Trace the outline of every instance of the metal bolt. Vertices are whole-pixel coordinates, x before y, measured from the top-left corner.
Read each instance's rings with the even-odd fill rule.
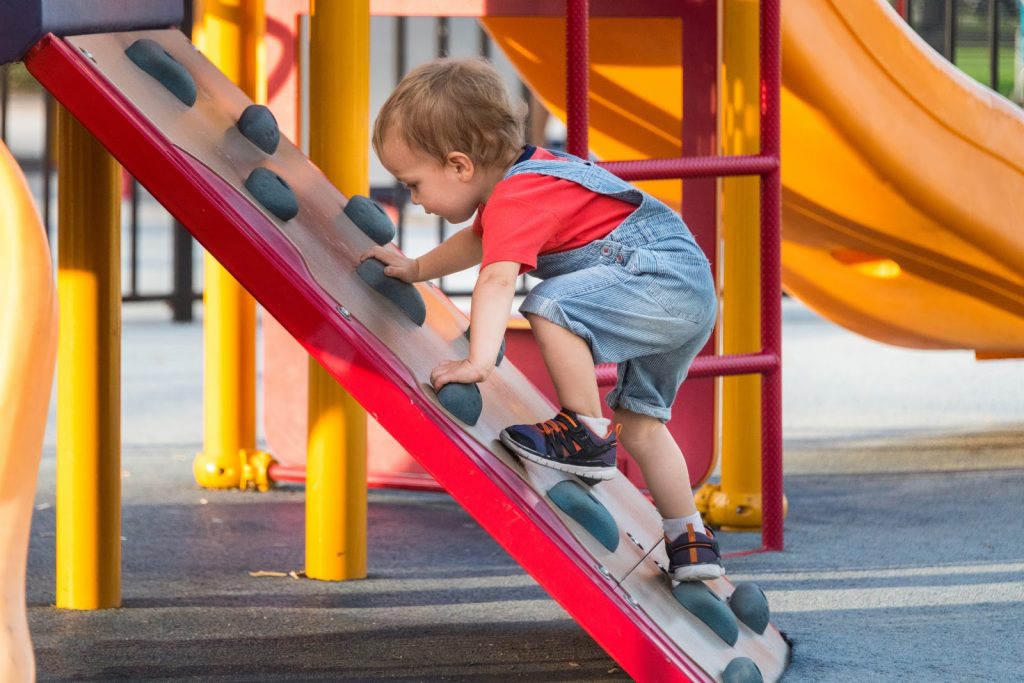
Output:
[[[335,309],[347,320],[351,320],[352,317],[349,311],[344,307],[339,305]]]
[[[627,536],[636,546],[642,550],[644,550],[644,547],[638,540],[634,535],[627,531],[625,531]]]
[[[602,565],[598,565],[598,570],[599,570],[601,574],[608,578],[612,578],[612,574],[611,573],[607,568]]]
[[[86,49],[82,47],[79,48],[83,55],[87,57],[87,58],[95,63],[99,63],[97,61],[91,53]]]
[[[640,607],[640,603],[637,599],[630,595],[631,596],[627,596],[627,599],[630,604],[635,607],[638,608]]]

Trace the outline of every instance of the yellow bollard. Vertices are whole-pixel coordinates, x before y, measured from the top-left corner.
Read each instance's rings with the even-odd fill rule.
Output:
[[[721,483],[704,485],[697,494],[698,507],[711,524],[728,528],[759,528],[761,524],[761,424],[760,375],[723,377],[721,388]],[[719,352],[725,354],[760,352],[760,318],[759,179],[755,177],[730,177],[722,180],[722,272],[720,276],[723,304]],[[759,106],[759,0],[725,0],[723,8],[722,73],[722,153],[732,155],[760,153]]]
[[[256,309],[254,300],[221,265],[207,253],[204,263],[204,449],[194,459],[193,470],[197,483],[208,488],[232,488],[240,485],[245,461],[256,454],[256,370],[255,347]],[[197,22],[194,33],[196,44],[212,62],[256,102],[266,100],[266,83],[263,50],[265,20],[263,0],[202,0],[196,7]]]
[[[317,362],[310,358],[309,387],[309,423],[306,496],[306,575],[313,579],[342,580],[366,577],[366,517],[367,513],[366,414]],[[331,0],[315,3],[311,23],[310,73],[310,157],[345,196],[368,193],[369,91],[369,3],[365,0],[341,2]]]
[[[58,280],[60,330],[58,360],[56,556],[56,606],[64,608],[87,610],[120,606],[120,370],[121,306],[119,245],[121,175],[119,166],[97,141],[62,107],[58,107],[57,138],[60,151],[59,171]]]
[[[45,230],[40,221],[27,182],[6,146],[0,141],[0,216],[0,301],[0,682],[27,683],[35,680],[35,663],[26,612],[26,565],[37,475],[47,419],[57,346],[57,302]]]

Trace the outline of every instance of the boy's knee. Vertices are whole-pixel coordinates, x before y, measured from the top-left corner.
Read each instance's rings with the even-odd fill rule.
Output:
[[[613,421],[622,425],[621,439],[628,440],[642,438],[647,436],[664,427],[663,423],[657,418],[629,410],[618,406],[614,411]]]

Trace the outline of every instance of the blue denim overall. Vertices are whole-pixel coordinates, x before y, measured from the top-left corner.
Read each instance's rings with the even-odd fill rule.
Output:
[[[519,309],[522,314],[535,314],[569,330],[588,342],[596,363],[617,363],[617,385],[604,399],[613,410],[618,407],[666,421],[671,417],[671,406],[695,356],[706,343],[714,327],[717,310],[715,286],[708,261],[680,217],[666,205],[600,167],[569,155],[551,152],[566,160],[524,160],[513,165],[504,177],[525,173],[541,174],[572,181],[596,193],[621,199],[638,207],[605,238],[569,251],[540,255],[533,276],[542,280],[529,294]]]

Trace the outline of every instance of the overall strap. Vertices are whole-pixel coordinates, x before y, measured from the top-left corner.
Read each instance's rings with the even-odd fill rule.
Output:
[[[643,194],[633,186],[593,163],[582,159],[573,155],[553,150],[545,150],[559,159],[551,160],[538,160],[527,158],[533,153],[534,147],[529,146],[505,174],[506,179],[521,173],[530,173],[544,175],[574,182],[593,192],[623,200],[638,207],[643,201]]]

